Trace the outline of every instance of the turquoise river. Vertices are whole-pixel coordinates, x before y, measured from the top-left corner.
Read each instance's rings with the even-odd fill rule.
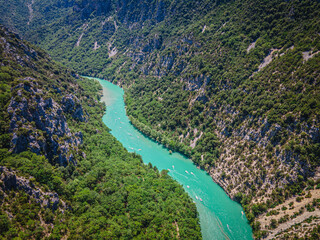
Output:
[[[103,96],[102,100],[106,103],[107,107],[106,113],[103,117],[103,121],[111,130],[112,135],[116,137],[124,146],[128,151],[140,153],[145,164],[150,162],[160,170],[165,169],[169,169],[169,175],[181,184],[196,204],[199,215],[201,228],[203,239],[207,240],[216,239],[233,239],[237,240],[246,239],[252,239],[252,231],[240,205],[229,198],[220,186],[213,182],[212,178],[204,171],[199,169],[193,164],[191,160],[178,153],[169,154],[168,149],[146,137],[131,125],[126,113],[123,97],[124,93],[121,88],[107,81],[98,79],[103,88]]]

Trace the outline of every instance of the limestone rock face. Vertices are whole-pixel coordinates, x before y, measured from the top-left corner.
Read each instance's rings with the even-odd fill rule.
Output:
[[[84,116],[84,112],[79,100],[77,97],[71,94],[70,94],[62,98],[62,107],[64,112],[66,113],[70,113],[74,119],[81,121],[86,121],[86,119]]]
[[[12,97],[7,110],[10,117],[10,131],[13,135],[11,142],[11,152],[18,153],[28,150],[28,149],[37,154],[44,154],[51,162],[66,166],[68,162],[75,164],[71,151],[77,151],[78,147],[82,142],[82,133],[72,133],[68,126],[65,113],[70,113],[73,118],[79,121],[85,121],[82,107],[76,97],[71,95],[64,97],[60,106],[52,97],[46,95],[35,80],[31,78],[20,79],[19,84],[11,90],[17,93]]]
[[[27,194],[35,199],[37,203],[40,203],[43,207],[52,209],[53,210],[57,210],[60,200],[58,194],[54,192],[44,192],[39,188],[35,186],[34,185],[29,179],[22,177],[18,176],[16,172],[8,169],[8,168],[1,166],[0,167],[0,184],[0,191],[4,192],[6,191],[15,190],[19,190],[23,191]],[[66,207],[65,206],[64,202],[62,202],[62,206]]]
[[[6,58],[10,58],[17,63],[23,67],[27,67],[32,69],[36,69],[34,62],[38,60],[39,58],[38,53],[33,49],[28,46],[21,41],[18,42],[17,45],[14,45],[8,41],[5,37],[0,37],[0,45],[2,46],[3,50],[3,56]],[[5,36],[10,34],[6,31],[4,31]],[[19,35],[15,35],[16,38],[19,39]],[[24,54],[20,54],[22,50]]]

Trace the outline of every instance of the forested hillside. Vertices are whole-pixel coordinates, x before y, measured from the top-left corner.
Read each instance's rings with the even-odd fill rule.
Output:
[[[99,102],[101,87],[98,82],[81,78],[74,72],[52,61],[48,54],[24,41],[0,26],[0,104],[1,108],[0,153],[0,239],[7,239],[144,239],[165,239],[182,238],[202,239],[195,205],[180,185],[171,179],[164,170],[160,172],[150,164],[146,166],[139,155],[128,153],[120,143],[109,133],[109,129],[103,124],[101,119],[106,107]]]
[[[195,163],[209,172],[213,179],[223,187],[229,196],[242,204],[257,237],[276,234],[281,238],[306,237],[314,230],[316,236],[319,216],[320,140],[320,2],[310,0],[232,1],[186,0],[140,1],[136,0],[112,1],[103,0],[83,1],[68,1],[70,14],[63,6],[61,12],[41,27],[35,26],[26,31],[22,21],[8,24],[23,33],[25,37],[49,51],[53,58],[83,74],[105,78],[124,87],[126,91],[127,112],[135,126],[154,139],[167,145],[170,149],[181,152],[192,158]],[[303,224],[295,229],[290,227],[297,217]],[[316,218],[306,218],[313,213]],[[44,13],[39,7],[39,15]],[[41,2],[35,0],[35,6]],[[280,229],[287,230],[281,233]]]

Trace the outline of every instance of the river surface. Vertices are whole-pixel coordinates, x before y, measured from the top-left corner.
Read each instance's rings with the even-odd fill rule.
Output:
[[[160,170],[165,169],[169,170],[169,175],[181,184],[196,204],[199,215],[201,228],[203,239],[207,240],[216,239],[232,239],[236,240],[247,239],[252,239],[252,230],[240,205],[229,198],[220,186],[213,182],[212,178],[204,171],[199,169],[193,164],[191,160],[178,153],[169,154],[169,150],[152,140],[146,137],[130,124],[128,117],[126,115],[125,106],[123,98],[124,92],[121,88],[105,80],[98,79],[103,88],[103,96],[102,101],[106,102],[107,108],[106,114],[103,117],[103,121],[111,130],[111,134],[119,140],[129,152],[135,152],[141,155],[143,160],[146,164],[150,162]]]

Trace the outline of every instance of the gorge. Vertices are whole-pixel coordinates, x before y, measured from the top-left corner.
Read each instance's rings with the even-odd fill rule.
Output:
[[[239,205],[231,200],[218,185],[213,182],[211,177],[194,165],[191,160],[177,153],[170,154],[168,149],[146,137],[134,128],[126,115],[123,99],[123,90],[117,86],[110,83],[105,80],[98,80],[103,88],[103,95],[102,100],[107,104],[107,111],[103,118],[104,123],[111,129],[111,134],[119,140],[129,152],[135,152],[141,155],[143,160],[146,164],[150,163],[160,171],[167,170],[169,175],[180,183],[196,204],[199,215],[203,239],[252,239],[252,232],[243,211]]]
[[[320,229],[320,2],[315,0],[47,0],[0,0],[0,22],[1,26],[0,51],[1,106],[0,145],[1,177],[5,182],[0,186],[1,212],[5,237],[36,236],[49,236],[53,238],[77,238],[81,232],[81,226],[89,226],[85,232],[88,238],[132,238],[144,236],[148,238],[202,238],[196,206],[190,197],[195,197],[190,184],[181,186],[173,180],[174,174],[170,166],[146,165],[142,162],[143,149],[132,152],[134,146],[127,146],[128,152],[110,133],[101,120],[104,109],[99,93],[101,87],[97,82],[81,78],[80,75],[105,79],[123,88],[126,112],[132,124],[145,135],[169,149],[169,157],[176,157],[178,152],[192,160],[195,165],[208,173],[230,198],[240,204],[256,239],[319,239]],[[41,191],[43,196],[57,196],[62,206],[50,214],[50,207],[38,204],[32,194],[26,197],[18,184],[9,184],[15,179],[32,192]],[[40,217],[26,226],[18,209],[27,211],[28,202],[40,207],[36,215]],[[226,221],[222,230],[228,235],[233,228]],[[70,214],[68,219],[59,214],[66,211]],[[181,174],[192,174],[186,168]],[[26,218],[30,220],[35,212],[31,212]],[[171,209],[182,209],[178,213]]]

